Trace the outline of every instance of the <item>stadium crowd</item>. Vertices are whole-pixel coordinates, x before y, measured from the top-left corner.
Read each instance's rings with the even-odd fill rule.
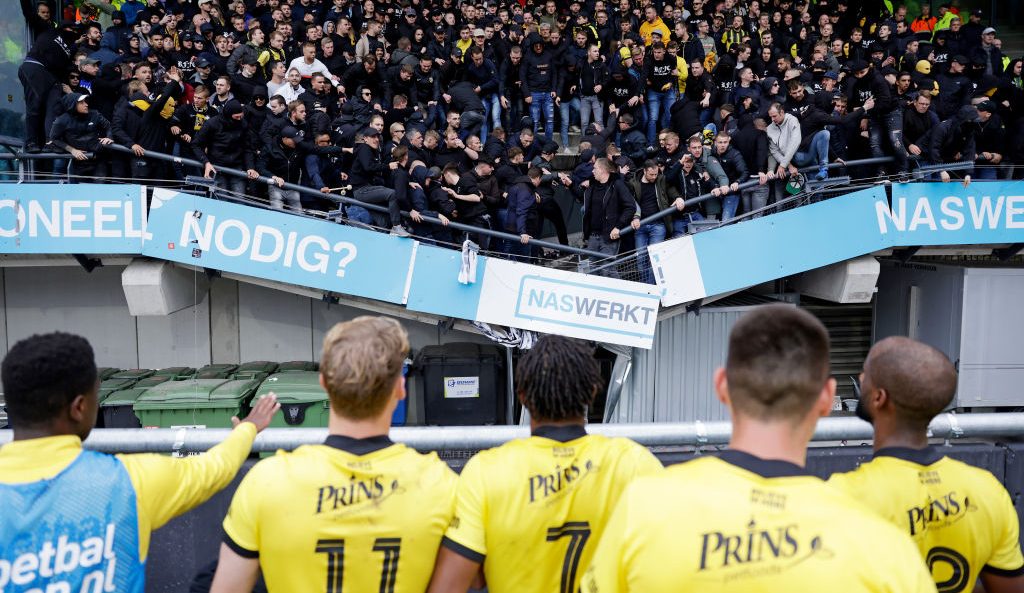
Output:
[[[968,170],[935,170],[934,178],[1024,179],[1024,83],[1021,59],[1003,54],[998,34],[979,11],[923,3],[913,12],[888,0],[674,0],[542,0],[512,1],[403,0],[388,4],[367,0],[86,0],[57,16],[46,1],[21,0],[35,40],[19,72],[26,99],[26,149],[67,151],[74,176],[161,180],[203,174],[226,191],[266,197],[274,208],[334,208],[328,194],[347,187],[358,201],[388,207],[387,219],[373,221],[364,208],[347,208],[349,217],[440,241],[460,240],[447,229],[423,222],[422,215],[512,233],[521,239],[490,245],[485,235],[476,236],[483,247],[522,257],[537,253],[526,243],[550,220],[561,243],[567,245],[566,214],[555,200],[556,192],[571,192],[583,206],[583,234],[589,249],[611,255],[619,252],[620,230],[633,225],[637,249],[685,233],[692,222],[706,218],[724,220],[757,210],[785,196],[802,167],[809,178],[828,179],[828,165],[872,157],[893,157],[889,164],[847,169],[853,177],[903,180],[920,165],[967,162]],[[171,153],[203,162],[203,171],[147,158],[147,152]],[[554,157],[571,150],[576,168],[557,171]],[[246,170],[250,180],[215,174],[219,166]],[[322,200],[284,187],[286,181],[324,193]],[[113,142],[132,149],[131,159],[103,148]],[[652,224],[639,222],[675,205],[676,212]],[[712,198],[689,206],[684,200],[710,193]],[[252,182],[262,175],[273,179],[269,186]]]

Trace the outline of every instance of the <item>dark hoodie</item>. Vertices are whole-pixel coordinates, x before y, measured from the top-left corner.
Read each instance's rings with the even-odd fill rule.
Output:
[[[508,232],[520,235],[528,234],[536,227],[537,213],[535,194],[535,188],[531,180],[528,176],[523,175],[515,179],[509,186],[507,192],[507,212],[504,222],[504,229]]]
[[[77,101],[85,95],[77,93],[71,93],[61,98],[64,113],[57,117],[51,128],[49,140],[52,145],[62,150],[66,150],[70,147],[89,152],[93,152],[99,149],[99,139],[108,136],[110,128],[110,122],[94,109],[90,109],[87,114],[79,114],[75,108]]]
[[[976,158],[976,138],[980,130],[977,120],[978,114],[976,107],[966,105],[959,108],[953,117],[949,118],[930,130],[920,141],[927,144],[928,162],[935,164],[962,161],[973,162]]]
[[[234,113],[245,113],[242,107],[237,101],[233,100],[227,103],[221,113],[209,119],[194,136],[192,146],[196,159],[204,163],[209,162],[215,165],[249,169],[254,168],[254,153],[249,148],[246,121],[237,121],[230,115]]]
[[[524,97],[528,97],[532,93],[547,93],[554,92],[558,87],[559,75],[555,66],[553,54],[543,41],[539,34],[531,33],[528,37],[520,67],[520,78]],[[538,43],[545,45],[540,55],[534,51],[534,45]]]

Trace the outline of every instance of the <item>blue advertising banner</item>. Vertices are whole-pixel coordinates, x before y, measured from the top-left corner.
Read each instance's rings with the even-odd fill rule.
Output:
[[[363,230],[288,213],[260,209],[168,190],[155,189],[148,228],[151,236],[142,251],[143,255],[204,267],[395,303],[404,303],[416,242],[373,231]]]
[[[146,233],[146,212],[144,187],[136,185],[101,185],[97,184],[61,185],[37,184],[0,184],[0,253],[15,254],[137,254],[141,252]]]
[[[864,190],[784,212],[650,246],[649,251],[664,307],[741,289],[760,283],[836,263],[889,248],[917,246],[1024,243],[1024,182],[1011,182],[974,182],[967,187],[954,183],[918,183],[893,185],[891,201],[881,187]]]
[[[1024,182],[975,182],[966,187],[955,183],[918,183],[893,186],[891,206],[883,202],[874,204],[878,239],[883,246],[946,245],[1013,243],[1021,242],[1024,237]]]

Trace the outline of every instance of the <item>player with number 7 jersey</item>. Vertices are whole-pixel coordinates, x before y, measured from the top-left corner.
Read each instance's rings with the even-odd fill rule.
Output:
[[[379,317],[361,317],[335,326],[325,337],[321,365],[321,379],[331,402],[328,439],[322,444],[302,446],[290,453],[281,452],[256,464],[239,485],[224,523],[225,537],[211,591],[249,593],[260,568],[269,593],[422,593],[429,582],[440,540],[452,517],[457,476],[435,453],[423,454],[388,439],[392,411],[406,394],[401,370],[409,348],[406,333],[395,320]]]
[[[429,592],[466,592],[481,570],[489,593],[573,593],[579,590],[579,580],[621,492],[635,477],[662,472],[662,465],[647,449],[628,439],[588,435],[584,427],[587,410],[601,382],[600,373],[589,346],[560,336],[545,336],[520,360],[515,382],[520,400],[531,414],[531,436],[480,453],[468,462],[459,479],[455,516],[445,535]]]

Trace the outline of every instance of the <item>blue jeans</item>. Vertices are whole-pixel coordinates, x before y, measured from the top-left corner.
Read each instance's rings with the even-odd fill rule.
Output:
[[[690,212],[692,213],[685,214],[673,221],[673,232],[671,239],[678,238],[685,235],[689,229],[690,223],[704,220],[704,216],[698,212]]]
[[[819,177],[823,178],[827,177],[827,169],[830,140],[830,132],[827,130],[821,130],[813,134],[807,151],[798,151],[794,157],[793,162],[799,167],[815,164],[819,167]]]
[[[669,127],[670,121],[670,108],[675,101],[677,96],[677,89],[674,85],[669,91],[658,91],[648,90],[646,97],[648,115],[647,132],[648,140],[649,144],[654,145],[659,127],[664,128]]]
[[[585,134],[587,128],[591,121],[591,116],[593,117],[593,121],[601,125],[604,125],[603,112],[603,104],[599,97],[595,95],[593,96],[583,96],[580,101],[581,128],[581,132]]]
[[[655,281],[648,254],[647,246],[659,243],[665,240],[667,232],[665,225],[660,221],[652,223],[644,224],[636,230],[635,235],[636,257],[641,281],[653,285]]]
[[[740,201],[740,194],[728,194],[723,198],[722,207],[721,219],[723,222],[735,218]]]
[[[495,128],[501,127],[501,117],[502,113],[499,95],[496,93],[481,98],[484,105],[485,113],[485,119],[482,126],[480,138],[482,143],[486,141],[488,133]]]
[[[545,139],[549,140],[553,139],[554,127],[554,101],[550,93],[540,92],[531,93],[530,113],[533,120],[534,130],[536,136],[542,116],[544,121],[544,129]]]
[[[578,119],[581,106],[579,97],[574,97],[567,101],[563,99],[560,103],[560,129],[563,148],[569,146],[568,132],[570,124],[572,120],[572,112],[575,112]]]

